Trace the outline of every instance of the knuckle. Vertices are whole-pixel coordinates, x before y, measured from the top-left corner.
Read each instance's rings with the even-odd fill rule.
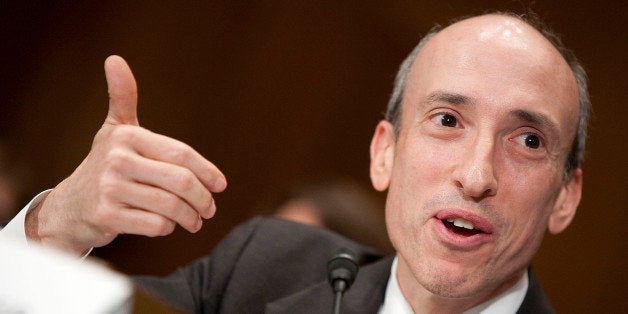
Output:
[[[116,126],[105,128],[101,128],[97,133],[92,143],[92,148],[99,147],[108,147],[125,146],[129,146],[139,140],[138,138],[141,134],[142,128],[137,126],[127,125],[116,125]]]
[[[149,227],[146,235],[150,237],[154,237],[167,235],[173,232],[175,227],[172,222],[165,218],[160,216],[157,216],[150,220],[146,223],[150,226]]]
[[[168,217],[175,218],[176,213],[180,210],[182,204],[181,203],[182,201],[176,195],[170,194],[166,194],[161,201],[163,208],[163,214]]]
[[[196,224],[197,216],[196,212],[191,209],[185,202],[178,197],[174,195],[169,195],[165,201],[163,211],[163,215],[187,228],[192,228]]]
[[[122,170],[131,163],[131,157],[124,149],[118,148],[113,148],[107,152],[103,158],[104,171],[120,171]]]
[[[195,178],[193,174],[188,170],[183,170],[176,174],[174,181],[176,184],[176,188],[178,192],[185,193],[190,191],[194,188],[195,184]]]
[[[111,140],[117,143],[124,144],[131,143],[135,141],[136,135],[136,127],[128,125],[119,125],[112,129],[110,133]]]
[[[116,221],[117,217],[116,210],[109,206],[108,207],[105,202],[104,204],[100,204],[95,207],[91,214],[94,224],[99,225],[107,225],[108,223]]]
[[[102,173],[96,181],[96,187],[97,191],[96,200],[99,205],[103,206],[114,203],[119,200],[121,195],[125,194],[124,189],[124,184],[120,180],[119,176],[112,173]]]
[[[175,147],[171,150],[168,153],[168,159],[172,162],[176,164],[182,165],[187,163],[191,157],[191,148],[185,144],[181,143],[177,143]]]

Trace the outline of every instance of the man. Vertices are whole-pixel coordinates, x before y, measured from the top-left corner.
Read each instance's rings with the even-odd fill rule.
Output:
[[[566,51],[520,18],[505,14],[489,14],[462,20],[425,37],[401,66],[385,121],[378,123],[370,146],[372,184],[378,191],[388,190],[386,218],[389,235],[397,255],[382,260],[364,247],[328,232],[301,225],[269,219],[255,219],[236,229],[218,245],[212,254],[163,279],[136,278],[139,285],[187,312],[324,312],[331,308],[332,295],[326,282],[325,261],[337,246],[355,250],[362,265],[353,288],[347,292],[343,307],[346,312],[488,313],[540,313],[553,311],[528,267],[546,231],[559,234],[570,224],[580,200],[582,184],[581,162],[589,108],[584,71]],[[110,113],[95,139],[92,151],[75,172],[29,212],[25,221],[27,237],[77,254],[108,243],[119,233],[134,233],[152,236],[170,233],[176,222],[193,233],[216,210],[210,195],[226,187],[224,176],[211,164],[184,144],[137,127],[135,82],[126,64],[118,57],[110,57],[105,64],[110,94]]]

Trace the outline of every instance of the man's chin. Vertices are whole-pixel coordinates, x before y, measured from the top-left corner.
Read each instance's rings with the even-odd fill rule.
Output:
[[[424,283],[423,286],[426,290],[437,296],[444,298],[453,299],[459,299],[472,298],[478,296],[477,285],[467,283],[460,285],[449,282],[445,282],[441,281],[434,282],[430,282]]]
[[[435,295],[445,298],[454,298],[458,299],[480,297],[487,293],[487,289],[486,274],[482,274],[478,271],[470,272],[466,269],[461,269],[454,267],[436,267],[422,274],[428,274],[419,280],[420,284],[428,291]]]

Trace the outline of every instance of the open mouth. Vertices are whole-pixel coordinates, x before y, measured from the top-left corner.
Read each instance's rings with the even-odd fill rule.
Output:
[[[456,209],[445,209],[437,212],[433,220],[436,231],[443,243],[450,248],[458,250],[473,249],[490,242],[495,239],[494,229],[490,220],[481,216],[468,211]]]
[[[445,226],[446,228],[455,233],[462,236],[472,236],[477,234],[484,233],[481,229],[476,229],[472,222],[461,218],[450,218],[446,219],[441,219],[441,221]]]

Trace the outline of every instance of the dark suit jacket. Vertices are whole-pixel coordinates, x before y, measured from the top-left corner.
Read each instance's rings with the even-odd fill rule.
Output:
[[[393,257],[382,258],[370,249],[329,231],[286,221],[264,218],[255,218],[235,229],[215,248],[211,256],[202,258],[164,278],[159,278],[144,276],[135,278],[136,283],[147,292],[188,313],[318,313],[329,313],[332,309],[334,297],[327,279],[326,262],[338,248],[345,247],[355,251],[361,265],[356,279],[350,290],[345,293],[342,304],[342,313],[376,313],[383,302]],[[553,313],[552,308],[537,282],[534,274],[530,271],[530,285],[524,301],[518,313]]]

